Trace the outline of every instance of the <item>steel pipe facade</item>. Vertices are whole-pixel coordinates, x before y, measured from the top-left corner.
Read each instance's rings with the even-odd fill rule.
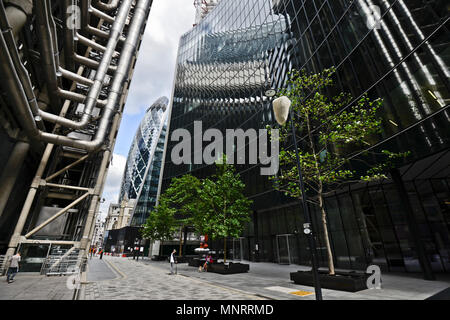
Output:
[[[29,65],[28,56],[21,51],[23,46],[15,35],[21,32],[29,32],[28,28],[23,28],[22,14],[10,9],[6,10],[0,1],[0,72],[2,76],[0,87],[7,95],[7,104],[17,120],[26,140],[32,141],[31,146],[47,144],[30,188],[8,244],[7,256],[12,255],[20,244],[32,244],[38,231],[47,232],[45,227],[72,208],[79,210],[74,226],[82,222],[83,228],[73,234],[73,238],[47,239],[40,242],[49,244],[66,243],[78,247],[82,256],[88,249],[95,219],[99,206],[99,200],[105,181],[128,89],[139,45],[152,2],[148,0],[125,0],[108,3],[84,1],[66,0],[58,3],[47,0],[35,1],[32,13],[36,17],[31,22],[37,32],[40,51],[39,64]],[[68,19],[70,14],[69,8],[75,4],[81,4],[82,24],[78,32],[55,22],[52,13],[59,5],[62,18]],[[48,187],[53,195],[61,191],[60,201],[53,202],[60,210],[36,226],[30,217],[40,216],[44,198],[50,199]],[[65,182],[65,172],[78,171],[77,167],[90,174],[78,182]],[[10,19],[9,10],[18,16],[18,20]],[[40,71],[38,77],[32,70],[33,66]],[[67,89],[68,81],[72,81],[71,89]],[[81,141],[79,135],[89,135]],[[85,53],[79,53],[81,48],[86,49]],[[63,39],[62,48],[57,44]],[[36,85],[41,77],[45,80]],[[95,27],[89,24],[98,21]],[[73,72],[79,64],[78,72]],[[50,125],[48,130],[44,124]],[[59,158],[66,159],[63,163]]]

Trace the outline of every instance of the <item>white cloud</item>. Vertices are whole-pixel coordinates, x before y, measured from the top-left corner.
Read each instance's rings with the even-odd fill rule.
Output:
[[[195,19],[195,10],[192,0],[154,0],[139,53],[124,112],[129,115],[133,115],[141,113],[160,97],[165,95],[170,99],[171,97],[174,73],[180,36],[191,29]],[[116,203],[118,200],[122,178],[126,162],[126,155],[115,153],[113,157],[113,161],[109,168],[102,197],[106,201],[100,205],[101,217],[106,217],[110,203]],[[129,129],[122,125],[119,130],[128,134]],[[135,128],[130,134],[134,134]],[[121,137],[120,131],[118,137]]]
[[[126,105],[124,111],[128,114],[138,114],[144,109],[148,108],[155,100],[164,95],[171,98],[172,89],[178,46],[181,35],[190,30],[194,22],[195,16],[195,10],[192,0],[154,0],[152,6],[139,54]]]
[[[100,215],[102,219],[106,217],[110,203],[117,203],[120,191],[120,187],[126,163],[127,158],[125,156],[118,154],[113,154],[112,161],[108,169],[107,177],[101,198],[105,198],[105,202],[100,205]]]

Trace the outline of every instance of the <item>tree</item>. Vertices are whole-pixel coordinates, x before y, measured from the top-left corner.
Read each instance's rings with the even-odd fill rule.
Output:
[[[163,241],[172,240],[177,229],[178,224],[175,218],[175,209],[170,207],[167,197],[161,196],[159,203],[149,214],[149,216],[146,221],[141,230],[141,233],[144,239],[155,240],[159,240]]]
[[[180,233],[179,257],[182,253],[182,234],[186,229],[187,227],[192,225],[192,218],[197,210],[199,209],[199,195],[201,187],[201,181],[195,177],[189,174],[187,174],[177,178],[173,178],[169,187],[164,194],[168,201],[168,205],[175,210]]]
[[[384,150],[377,152],[370,147],[378,140],[377,135],[381,133],[382,120],[376,115],[382,104],[382,99],[371,100],[366,95],[356,101],[350,94],[342,93],[328,98],[326,92],[332,92],[334,68],[329,68],[318,74],[308,74],[304,71],[300,72],[295,70],[289,73],[288,88],[280,90],[278,96],[287,96],[292,102],[291,106],[294,116],[294,123],[295,133],[299,142],[299,150],[300,166],[302,171],[307,192],[312,193],[313,197],[308,197],[308,201],[319,207],[328,259],[329,271],[331,275],[335,275],[333,257],[329,237],[327,223],[327,215],[324,203],[324,196],[340,187],[344,183],[363,181],[369,181],[386,178],[385,172],[394,165],[396,161],[408,155],[408,153],[395,153]],[[294,198],[301,199],[302,195],[298,184],[299,176],[295,151],[290,147],[292,136],[291,121],[281,127],[280,138],[280,170],[279,175],[272,178],[275,188]]]
[[[226,163],[225,155],[222,162],[216,164],[216,174],[210,178],[203,179],[202,190],[200,194],[201,206],[194,218],[194,224],[197,231],[203,234],[208,234],[211,239],[224,238],[224,261],[226,263],[227,237],[238,237],[242,234],[245,223],[250,221],[249,213],[252,202],[243,193],[245,185],[240,179],[239,174],[235,173],[235,168],[231,165]]]

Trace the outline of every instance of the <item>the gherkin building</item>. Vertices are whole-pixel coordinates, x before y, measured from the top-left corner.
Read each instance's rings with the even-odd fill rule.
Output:
[[[119,203],[123,200],[134,199],[138,199],[143,189],[143,195],[146,199],[140,201],[142,207],[142,202],[148,203],[148,199],[156,198],[156,189],[153,197],[149,186],[154,184],[158,185],[160,170],[156,169],[161,167],[162,150],[164,145],[167,116],[167,107],[169,101],[167,97],[161,97],[148,108],[137,130],[130,148],[120,190]],[[144,216],[140,219],[134,218],[134,209],[130,225],[141,225],[145,220],[145,216],[147,212],[145,208]]]

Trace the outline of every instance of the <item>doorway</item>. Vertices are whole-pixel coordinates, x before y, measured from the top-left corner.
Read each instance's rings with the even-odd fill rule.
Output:
[[[293,249],[294,249],[292,245],[293,244],[294,236],[293,234],[283,234],[279,235],[276,235],[276,244],[278,263],[280,264],[284,264],[288,265],[292,263],[293,262],[292,255]]]

